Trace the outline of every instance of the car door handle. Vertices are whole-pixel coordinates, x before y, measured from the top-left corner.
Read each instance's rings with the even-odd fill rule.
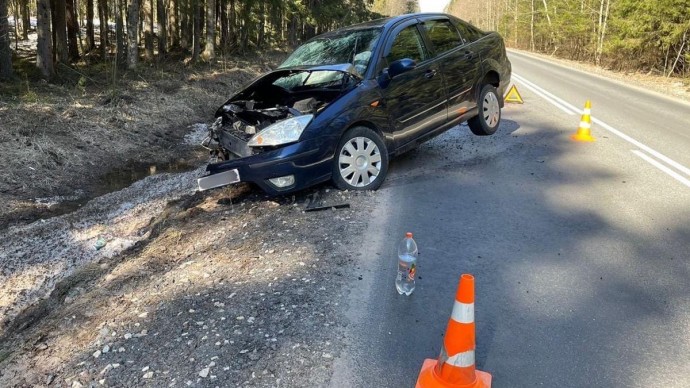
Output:
[[[434,77],[436,75],[437,71],[432,69],[430,69],[426,71],[424,75],[426,78],[430,79]]]
[[[475,58],[476,56],[476,54],[475,53],[470,51],[466,51],[464,57],[464,59],[470,60]]]

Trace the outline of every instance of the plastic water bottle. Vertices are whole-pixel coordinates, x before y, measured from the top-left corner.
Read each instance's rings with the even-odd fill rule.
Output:
[[[399,294],[411,295],[415,288],[415,279],[417,267],[417,257],[418,251],[417,246],[413,238],[413,234],[408,231],[398,247],[398,268],[396,280],[396,288]]]

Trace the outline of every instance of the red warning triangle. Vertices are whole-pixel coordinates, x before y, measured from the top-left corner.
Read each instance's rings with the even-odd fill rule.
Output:
[[[512,85],[512,86],[509,90],[504,99],[505,102],[523,104],[524,102],[515,85]]]

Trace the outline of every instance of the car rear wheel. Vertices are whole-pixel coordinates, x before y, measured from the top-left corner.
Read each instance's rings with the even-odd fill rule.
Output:
[[[355,127],[348,130],[343,136],[337,147],[333,165],[332,178],[336,187],[345,190],[374,190],[380,187],[386,175],[388,167],[388,154],[382,139],[377,133],[365,127]]]
[[[478,101],[478,115],[468,120],[469,129],[476,135],[483,136],[491,135],[495,133],[500,123],[501,115],[500,105],[496,88],[492,85],[486,84],[481,90]]]

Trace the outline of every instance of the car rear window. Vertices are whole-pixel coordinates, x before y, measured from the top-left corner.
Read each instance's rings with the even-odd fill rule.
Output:
[[[462,37],[466,43],[474,42],[484,36],[485,36],[485,33],[471,25],[462,21],[457,21],[455,24]]]
[[[456,28],[451,24],[449,20],[431,20],[423,22],[425,29],[435,49],[435,53],[439,54],[448,51],[462,44],[462,40]]]

